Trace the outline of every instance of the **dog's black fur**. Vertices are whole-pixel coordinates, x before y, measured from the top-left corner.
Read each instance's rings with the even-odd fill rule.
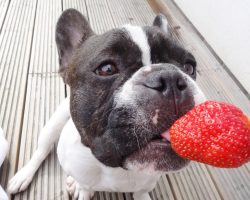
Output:
[[[96,158],[106,165],[114,167],[123,166],[126,159],[138,158],[139,155],[149,160],[150,156],[143,153],[138,153],[138,150],[145,148],[149,152],[154,152],[157,148],[153,145],[146,146],[149,142],[160,137],[160,133],[169,128],[174,122],[178,118],[184,114],[194,106],[194,100],[190,92],[191,88],[186,80],[178,70],[179,69],[194,79],[196,78],[196,62],[193,55],[177,44],[173,39],[171,34],[167,34],[161,28],[161,21],[156,18],[153,26],[146,26],[142,28],[146,34],[151,51],[151,58],[152,64],[163,63],[159,66],[153,68],[152,73],[144,73],[140,80],[134,88],[137,92],[136,107],[120,106],[116,107],[115,95],[128,79],[137,71],[143,67],[141,51],[137,45],[133,42],[127,32],[122,28],[112,30],[100,35],[96,35],[91,29],[87,21],[78,11],[71,9],[63,13],[58,22],[56,32],[56,40],[59,54],[60,68],[60,72],[66,84],[70,86],[71,100],[70,104],[72,118],[81,136],[82,143],[90,147]],[[160,152],[169,152],[156,154],[152,153],[151,160],[158,160],[158,169],[165,170],[163,162],[167,160],[172,160],[174,168],[179,168],[188,162],[180,158],[168,147],[160,147],[163,148]],[[158,120],[158,126],[152,123],[151,119],[156,109],[161,109]],[[102,74],[105,67],[111,68],[111,74],[103,76]],[[144,112],[139,114],[138,110]]]

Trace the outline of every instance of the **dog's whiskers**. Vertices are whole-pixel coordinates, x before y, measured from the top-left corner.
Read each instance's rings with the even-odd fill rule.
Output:
[[[135,136],[137,141],[137,145],[140,151],[141,148],[138,136],[137,137],[136,130],[135,132],[136,127],[134,127],[133,132],[132,132],[134,136]]]

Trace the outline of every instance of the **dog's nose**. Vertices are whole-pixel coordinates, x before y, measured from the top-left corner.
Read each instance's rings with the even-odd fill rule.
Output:
[[[169,93],[173,93],[173,91],[176,95],[180,93],[181,93],[187,89],[187,81],[185,77],[182,73],[176,70],[172,71],[174,70],[169,71],[167,70],[161,70],[159,71],[153,72],[147,76],[146,80],[145,78],[144,86],[151,89],[159,91],[159,92],[165,94],[163,95],[168,96]]]

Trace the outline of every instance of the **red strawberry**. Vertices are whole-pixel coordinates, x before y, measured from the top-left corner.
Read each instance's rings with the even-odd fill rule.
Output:
[[[194,108],[185,115],[176,121],[170,129],[171,146],[181,157],[219,167],[229,168],[238,167],[249,161],[250,161],[250,119],[238,108],[232,105],[223,102],[207,101],[199,105]]]

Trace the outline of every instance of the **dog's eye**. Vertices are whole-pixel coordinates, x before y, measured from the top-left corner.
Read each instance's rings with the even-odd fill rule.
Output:
[[[115,74],[118,73],[118,70],[115,64],[111,63],[103,63],[105,64],[101,64],[95,71],[96,74],[100,76],[110,76]]]
[[[185,70],[183,71],[190,75],[193,75],[194,73],[194,66],[190,63],[185,63],[183,69]]]

